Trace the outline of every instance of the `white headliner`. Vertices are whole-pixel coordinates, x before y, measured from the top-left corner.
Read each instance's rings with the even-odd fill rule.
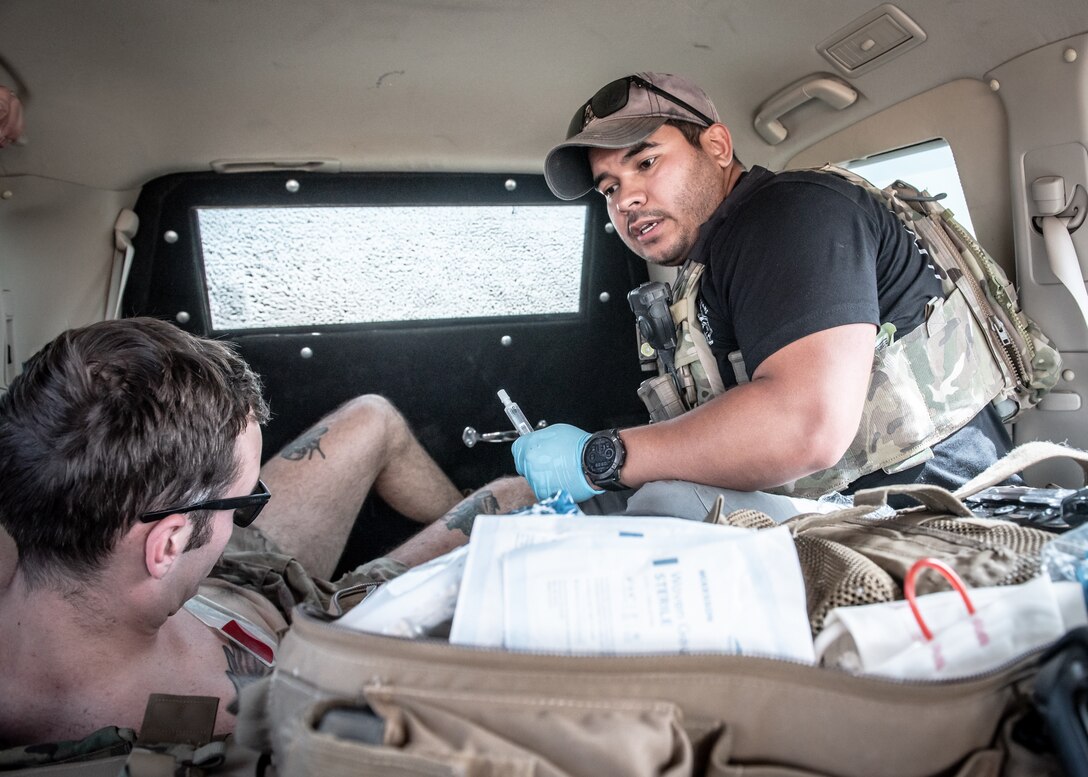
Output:
[[[0,56],[20,74],[27,98],[27,143],[0,154],[0,175],[32,174],[107,189],[130,189],[159,174],[181,170],[206,170],[213,159],[339,159],[345,169],[539,171],[545,151],[558,139],[576,105],[607,80],[641,69],[683,73],[701,82],[715,100],[745,161],[778,165],[831,131],[942,83],[963,77],[982,78],[986,71],[1019,54],[1088,29],[1086,0],[904,0],[898,3],[928,34],[926,43],[853,81],[863,98],[841,114],[811,109],[801,130],[773,149],[757,137],[750,121],[761,102],[800,76],[834,70],[814,49],[830,35],[879,4],[871,0],[688,0],[674,3],[657,0],[188,0],[4,0],[0,13]],[[0,68],[0,83],[13,82]]]

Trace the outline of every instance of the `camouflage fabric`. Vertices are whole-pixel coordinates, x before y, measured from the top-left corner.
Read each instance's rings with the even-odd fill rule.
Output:
[[[41,770],[43,774],[80,774],[86,772],[116,774],[120,777],[131,774],[137,777],[150,773],[160,774],[162,770],[151,772],[139,766],[151,759],[167,766],[170,773],[194,777],[223,764],[230,739],[213,741],[198,747],[185,744],[161,744],[149,745],[139,743],[135,731],[128,728],[104,727],[79,740],[69,740],[8,748],[0,751],[0,772],[21,769]],[[102,761],[115,758],[112,767]],[[91,768],[96,763],[102,768]]]
[[[670,307],[677,330],[677,344],[674,360],[680,383],[679,388],[671,377],[663,374],[643,382],[637,391],[650,415],[651,421],[660,421],[675,417],[725,391],[716,362],[696,316],[696,305],[701,277],[705,267],[699,263],[687,262],[678,276],[673,294],[674,301]],[[641,352],[651,354],[653,350],[636,326]]]
[[[813,498],[840,489],[860,477],[883,468],[892,472],[966,424],[1006,387],[1004,376],[987,340],[958,288],[945,300],[933,300],[925,323],[894,343],[885,329],[880,330],[868,392],[857,434],[849,449],[835,466],[768,491],[793,496]],[[698,392],[699,402],[704,402],[723,391],[716,360],[709,352],[701,358],[693,344],[685,351],[686,380],[693,381],[697,375],[707,376]],[[651,413],[664,404],[659,390],[649,400],[642,397]],[[668,390],[671,385],[671,378],[661,375],[644,383]],[[694,306],[681,300],[673,304],[674,320]],[[688,300],[694,301],[698,284],[695,290],[684,288]],[[696,405],[682,402],[680,413]],[[679,345],[676,361],[679,372],[681,349]],[[700,364],[697,372],[690,369],[696,361]],[[737,354],[740,365],[744,358]]]
[[[854,172],[832,165],[825,165],[819,170],[835,175],[863,188],[892,211],[916,237],[918,243],[928,254],[941,280],[945,298],[959,289],[980,327],[1003,377],[1003,386],[995,404],[1006,423],[1022,412],[1034,406],[1059,380],[1062,357],[1037,325],[1021,310],[1015,288],[993,258],[935,197],[903,181],[896,181],[882,190]]]
[[[0,750],[0,771],[39,766],[47,764],[55,764],[104,758],[128,754],[136,744],[136,733],[130,728],[104,727],[79,740],[70,740],[13,747]]]
[[[848,451],[833,467],[768,491],[775,493],[814,498],[841,488],[862,476],[881,469],[891,473],[931,457],[931,446],[958,430],[992,401],[1005,423],[1035,404],[1058,382],[1062,357],[1035,323],[1020,310],[1014,288],[1000,267],[937,200],[899,180],[883,191],[849,170],[827,165],[819,169],[862,187],[892,211],[917,237],[941,279],[945,299],[931,301],[925,323],[895,343],[878,341],[868,393],[858,432]],[[672,311],[677,330],[676,366],[682,382],[678,390],[657,359],[659,375],[642,383],[638,391],[654,422],[675,417],[724,391],[716,359],[710,352],[694,312],[703,265],[692,268],[685,266],[678,277]],[[747,381],[741,352],[729,354],[739,384]],[[640,349],[646,354],[640,333]]]
[[[341,591],[372,588],[402,574],[407,568],[403,563],[382,557],[368,562],[347,573],[335,581],[328,581],[310,576],[298,561],[283,552],[254,526],[235,530],[225,552],[213,569],[210,576],[258,593],[273,604],[289,624],[295,607],[302,604],[316,606],[325,611],[333,610],[333,598]]]
[[[882,469],[892,471],[965,425],[1004,389],[1003,373],[990,354],[988,343],[958,290],[946,300],[934,302],[926,322],[900,340],[877,350],[858,433],[847,451],[835,466],[769,491],[813,498],[843,487],[866,474]]]

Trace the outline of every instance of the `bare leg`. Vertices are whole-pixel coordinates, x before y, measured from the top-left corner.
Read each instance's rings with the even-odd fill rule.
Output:
[[[345,403],[263,465],[261,475],[273,496],[256,525],[285,551],[295,556],[312,576],[327,578],[332,573],[362,504],[372,488],[398,512],[420,523],[431,523],[447,512],[462,497],[459,491],[418,443],[403,417],[387,399],[369,394]]]
[[[416,566],[467,543],[475,517],[479,514],[501,514],[535,502],[535,497],[526,480],[520,477],[507,477],[492,482],[479,489],[461,501],[440,520],[433,523],[386,555],[411,567]]]

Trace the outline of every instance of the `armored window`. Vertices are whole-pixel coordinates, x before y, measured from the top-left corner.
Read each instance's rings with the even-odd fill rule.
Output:
[[[199,239],[212,330],[222,330],[571,313],[579,313],[586,208],[561,205],[463,205],[441,206],[373,206],[257,208],[198,208]]]

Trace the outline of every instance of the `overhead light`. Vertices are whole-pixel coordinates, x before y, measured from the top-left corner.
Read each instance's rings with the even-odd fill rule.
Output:
[[[841,29],[817,47],[818,51],[841,72],[848,76],[856,76],[875,68],[919,45],[926,40],[926,33],[899,8],[891,4],[884,4]]]

